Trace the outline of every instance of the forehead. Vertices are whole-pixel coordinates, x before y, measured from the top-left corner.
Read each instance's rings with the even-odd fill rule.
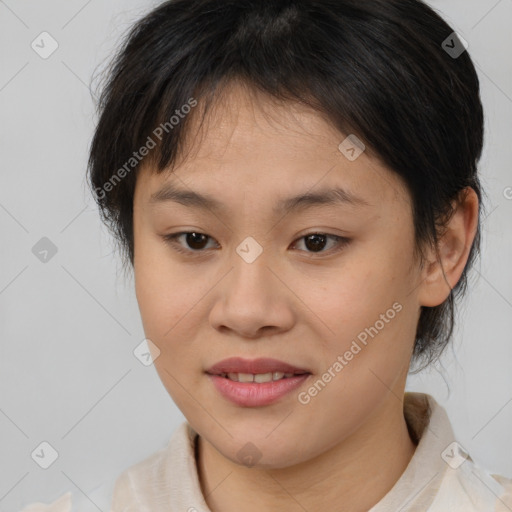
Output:
[[[203,118],[204,104],[202,100],[188,115],[186,131],[179,156],[173,166],[194,169],[200,161],[226,163],[244,155],[250,155],[251,159],[300,160],[307,159],[318,160],[319,156],[329,163],[336,154],[341,135],[320,113],[305,105],[290,101],[282,102],[261,92],[237,82],[232,82],[219,89],[215,98],[208,106],[208,110]]]
[[[166,196],[165,184],[197,191],[209,191],[221,201],[229,199],[229,191],[238,195],[262,195],[262,199],[270,200],[269,191],[274,191],[281,199],[280,206],[286,206],[282,199],[292,191],[301,192],[309,190],[337,188],[370,204],[374,198],[394,200],[408,198],[400,178],[365,152],[352,162],[340,151],[339,145],[347,136],[340,132],[319,113],[307,106],[296,103],[281,103],[263,94],[235,85],[226,88],[211,107],[203,122],[200,114],[201,102],[190,120],[181,153],[173,166],[158,175],[151,167],[142,165],[137,179],[136,198],[152,204],[155,196]]]

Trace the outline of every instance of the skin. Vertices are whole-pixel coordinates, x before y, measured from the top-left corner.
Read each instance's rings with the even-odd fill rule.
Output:
[[[203,494],[212,512],[257,511],[339,510],[368,511],[393,487],[414,454],[415,446],[409,436],[403,413],[403,395],[421,306],[436,306],[444,301],[464,269],[477,228],[478,200],[472,188],[451,219],[440,245],[440,263],[431,249],[424,266],[413,256],[414,236],[410,196],[398,176],[365,151],[351,162],[337,148],[344,137],[317,113],[299,104],[278,104],[263,95],[251,95],[238,83],[226,89],[199,136],[188,140],[184,155],[169,172],[158,175],[149,164],[140,169],[134,197],[134,267],[136,294],[146,336],[161,350],[154,364],[165,387],[199,437],[198,473]],[[221,397],[204,372],[213,364],[230,356],[276,358],[313,372],[306,384],[273,404],[262,407],[240,407]],[[340,186],[365,199],[371,206],[325,205],[274,216],[271,209],[280,198],[333,186]],[[373,325],[397,302],[403,307],[307,405],[299,402],[297,393],[308,389],[348,349],[361,331]],[[169,201],[151,205],[149,197],[165,183],[211,195],[222,202],[226,211],[204,211]],[[253,263],[246,263],[235,250],[248,235],[254,238],[264,251]],[[336,252],[336,239],[326,238],[318,249],[304,237],[312,233],[345,236],[351,241]],[[257,447],[260,457],[252,467],[243,464],[236,453],[250,441]],[[174,246],[162,236],[193,231],[209,235],[205,240],[179,237]],[[198,126],[195,116],[188,129],[195,134]],[[188,254],[175,251],[180,245]]]

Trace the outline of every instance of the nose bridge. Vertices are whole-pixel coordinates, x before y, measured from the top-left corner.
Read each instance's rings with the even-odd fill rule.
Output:
[[[236,293],[253,295],[257,293],[260,298],[264,295],[263,300],[269,301],[267,295],[270,295],[273,287],[272,280],[275,279],[269,268],[269,257],[270,253],[268,247],[264,247],[254,236],[246,236],[238,245],[235,249],[235,255],[233,255],[233,263],[234,267],[231,278],[231,285],[236,287]],[[242,287],[239,290],[238,286]],[[253,298],[258,299],[258,297]]]
[[[289,326],[293,316],[284,303],[277,303],[284,298],[278,289],[282,285],[276,277],[271,269],[272,264],[269,258],[270,254],[253,236],[247,236],[237,246],[231,260],[231,271],[227,274],[222,286],[222,291],[211,313],[210,321],[217,328],[228,328],[246,337],[253,337],[269,328],[280,330]]]

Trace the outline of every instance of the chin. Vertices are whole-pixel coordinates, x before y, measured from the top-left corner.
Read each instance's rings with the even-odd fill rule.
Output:
[[[235,464],[249,468],[264,470],[285,468],[299,463],[303,461],[297,452],[297,442],[291,439],[289,444],[284,445],[279,441],[272,441],[258,438],[253,441],[250,440],[251,436],[245,435],[241,439],[237,438],[225,449],[227,450],[216,448],[224,457],[230,460]]]

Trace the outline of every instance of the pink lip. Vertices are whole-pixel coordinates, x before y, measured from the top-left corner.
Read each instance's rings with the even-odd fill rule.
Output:
[[[291,365],[282,361],[270,358],[261,358],[249,360],[238,357],[233,357],[221,361],[209,368],[206,373],[222,396],[240,406],[251,407],[264,406],[275,402],[301,385],[312,374],[309,370]],[[221,374],[236,373],[262,374],[273,372],[279,372],[297,374],[291,377],[265,383],[243,382],[236,382],[222,376]]]
[[[211,375],[219,375],[223,373],[243,373],[260,374],[272,372],[295,373],[311,373],[309,370],[297,367],[276,359],[268,358],[260,358],[252,360],[245,359],[238,357],[232,357],[221,361],[212,366],[205,372]]]
[[[232,381],[228,378],[217,375],[208,374],[216,388],[225,398],[240,406],[249,407],[265,406],[275,402],[287,394],[299,387],[312,374],[308,373],[265,383],[244,382],[246,383]]]

